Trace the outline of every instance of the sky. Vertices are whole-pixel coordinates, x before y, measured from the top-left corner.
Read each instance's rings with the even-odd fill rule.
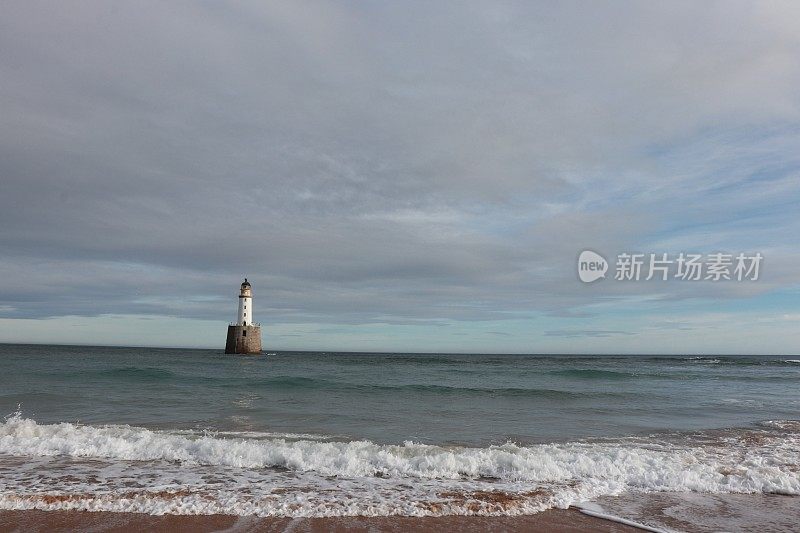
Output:
[[[203,347],[223,348],[227,323],[236,320],[238,286],[246,276],[253,285],[255,319],[263,325],[264,349],[508,353],[800,353],[800,4],[792,1],[626,2],[323,2],[296,0],[281,2],[46,2],[6,1],[0,21],[0,342]],[[763,254],[758,280],[615,280],[615,261],[620,253],[683,253]],[[596,251],[610,263],[606,278],[585,284],[578,278],[577,259],[582,250]]]

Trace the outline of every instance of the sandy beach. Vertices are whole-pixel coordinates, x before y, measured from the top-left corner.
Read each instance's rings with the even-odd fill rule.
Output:
[[[0,511],[0,531],[4,532],[116,532],[163,531],[192,533],[229,532],[350,532],[501,532],[597,532],[620,533],[642,531],[636,528],[586,515],[574,509],[553,509],[535,515],[512,517],[478,517],[454,516],[421,518],[409,517],[352,517],[296,519],[244,517],[225,515],[200,516],[166,515],[158,516],[134,513],[59,511]]]

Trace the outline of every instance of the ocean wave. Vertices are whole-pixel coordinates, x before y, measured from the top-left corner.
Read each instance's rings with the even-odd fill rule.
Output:
[[[440,394],[466,394],[485,395],[531,397],[563,399],[585,397],[614,397],[630,395],[632,393],[618,392],[587,392],[537,388],[507,387],[460,387],[441,385],[410,384],[406,385],[388,386],[384,385],[376,386],[367,386],[367,388],[379,391],[397,391],[428,392]]]
[[[169,370],[155,367],[145,367],[127,366],[117,368],[105,369],[82,372],[79,375],[86,377],[116,378],[128,381],[158,381],[174,379],[178,376]]]
[[[585,397],[615,397],[628,396],[633,394],[621,391],[590,392],[544,388],[506,387],[471,387],[424,383],[376,384],[352,383],[332,379],[314,378],[295,376],[276,376],[268,378],[252,379],[238,384],[255,389],[265,388],[278,389],[332,390],[382,394],[402,392],[415,393],[425,393],[443,395],[482,395],[551,398],[563,399]]]
[[[646,361],[672,363],[687,363],[700,365],[702,364],[744,366],[784,366],[798,360],[774,358],[776,356],[726,356],[717,355],[713,356],[652,356],[645,359]],[[597,357],[593,358],[596,362]]]
[[[583,379],[627,379],[639,377],[637,374],[629,372],[625,372],[597,369],[566,369],[564,370],[557,370],[548,372],[547,374],[565,377],[569,377]]]
[[[540,510],[627,491],[720,492],[800,494],[800,427],[789,421],[773,421],[757,430],[738,430],[703,440],[626,439],[522,446],[512,443],[481,448],[436,446],[409,442],[385,446],[368,441],[289,440],[282,438],[229,438],[222,435],[174,433],[129,426],[92,426],[67,423],[41,424],[16,414],[0,425],[0,461],[18,458],[26,468],[6,468],[0,508],[28,508],[110,510],[130,509],[146,512],[261,514],[267,516],[326,516],[346,514],[510,514]],[[33,482],[28,468],[52,479]],[[115,485],[129,496],[108,494]]]
[[[758,358],[760,357],[747,358],[745,357],[729,357],[719,356],[717,357],[702,357],[692,358],[691,362],[696,363],[715,364],[737,366],[788,366],[793,364],[800,363],[800,360],[792,359]]]

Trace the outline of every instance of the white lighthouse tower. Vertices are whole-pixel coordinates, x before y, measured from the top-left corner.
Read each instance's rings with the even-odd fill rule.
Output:
[[[246,326],[250,323],[252,326],[252,296],[251,285],[245,277],[245,281],[241,284],[238,313],[237,325]]]
[[[261,330],[260,325],[253,323],[252,291],[251,286],[246,277],[240,288],[237,323],[229,325],[227,335],[225,354],[261,354]]]

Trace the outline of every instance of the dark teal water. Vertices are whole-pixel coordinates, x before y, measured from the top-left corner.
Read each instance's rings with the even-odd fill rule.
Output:
[[[511,441],[521,444],[572,440],[584,437],[642,435],[652,432],[750,426],[764,420],[800,419],[800,361],[787,356],[564,356],[404,354],[286,353],[254,357],[227,356],[216,350],[0,345],[0,413],[12,413],[20,406],[23,415],[42,423],[79,421],[88,424],[127,424],[152,428],[309,433],[386,443],[415,442],[480,446]]]

